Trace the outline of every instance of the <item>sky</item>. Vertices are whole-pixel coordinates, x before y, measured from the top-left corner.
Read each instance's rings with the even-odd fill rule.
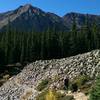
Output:
[[[60,16],[62,16],[66,14],[66,13],[73,12],[85,13],[85,14],[89,13],[87,14],[95,14],[100,15],[100,0],[0,0],[0,13],[5,12],[9,10],[11,10],[15,9],[20,6],[29,3],[27,4],[32,4],[32,5],[41,9],[47,12],[51,12],[56,14]]]

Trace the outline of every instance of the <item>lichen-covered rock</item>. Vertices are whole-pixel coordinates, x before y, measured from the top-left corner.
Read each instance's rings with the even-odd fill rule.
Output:
[[[36,89],[36,88],[41,81],[50,78],[50,82],[49,86],[57,86],[55,87],[60,88],[64,83],[64,77],[68,77],[68,78],[72,79],[80,75],[80,74],[87,75],[91,77],[96,77],[100,71],[100,50],[96,50],[88,53],[83,54],[79,54],[79,55],[67,58],[60,59],[46,60],[40,60],[32,63],[26,66],[25,67],[22,71],[22,72],[15,76],[14,76],[7,81],[4,85],[0,87],[0,100],[31,100],[35,100],[35,96],[37,96],[39,92]]]

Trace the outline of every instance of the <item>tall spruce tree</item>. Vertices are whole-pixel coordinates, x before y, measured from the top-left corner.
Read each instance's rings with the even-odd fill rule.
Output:
[[[98,25],[96,24],[97,20],[98,19],[95,19],[92,24],[91,31],[92,29],[92,40],[91,41],[92,45],[92,49],[96,49],[99,48],[99,44],[98,31],[99,33],[98,29]]]
[[[70,35],[70,55],[75,55],[77,51],[77,29],[76,18],[75,14],[72,15],[72,19],[73,23],[72,21],[72,27]]]
[[[91,28],[91,23],[89,21],[89,15],[87,13],[85,20],[85,27],[84,31],[86,35],[87,39],[87,43],[88,47],[87,45],[88,48],[87,48],[89,52],[92,48],[92,41],[91,43],[92,39],[92,35]]]

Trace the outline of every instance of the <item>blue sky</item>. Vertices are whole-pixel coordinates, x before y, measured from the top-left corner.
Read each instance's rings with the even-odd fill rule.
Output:
[[[33,5],[34,6],[38,7],[47,12],[52,12],[57,14],[61,16],[62,16],[67,13],[70,12],[78,12],[83,13],[96,14],[100,15],[100,0],[0,0],[0,13],[3,12],[14,9],[20,6],[21,5],[25,5],[23,4],[29,3]]]

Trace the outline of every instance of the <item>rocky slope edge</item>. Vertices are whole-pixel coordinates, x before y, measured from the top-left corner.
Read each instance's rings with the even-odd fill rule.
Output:
[[[22,71],[22,72],[15,76],[14,76],[7,81],[4,85],[0,87],[0,100],[31,100],[35,100],[35,96],[39,93],[36,89],[37,85],[43,80],[48,79],[52,79],[53,81],[56,76],[57,79],[57,80],[51,83],[50,86],[56,86],[58,88],[60,87],[65,76],[69,77],[71,79],[80,75],[81,74],[89,75],[91,77],[96,77],[100,71],[100,50],[95,50],[84,54],[80,54],[76,56],[74,56],[67,58],[60,59],[44,60],[40,60],[32,63],[26,66]],[[57,78],[58,77],[59,75],[59,78]]]

